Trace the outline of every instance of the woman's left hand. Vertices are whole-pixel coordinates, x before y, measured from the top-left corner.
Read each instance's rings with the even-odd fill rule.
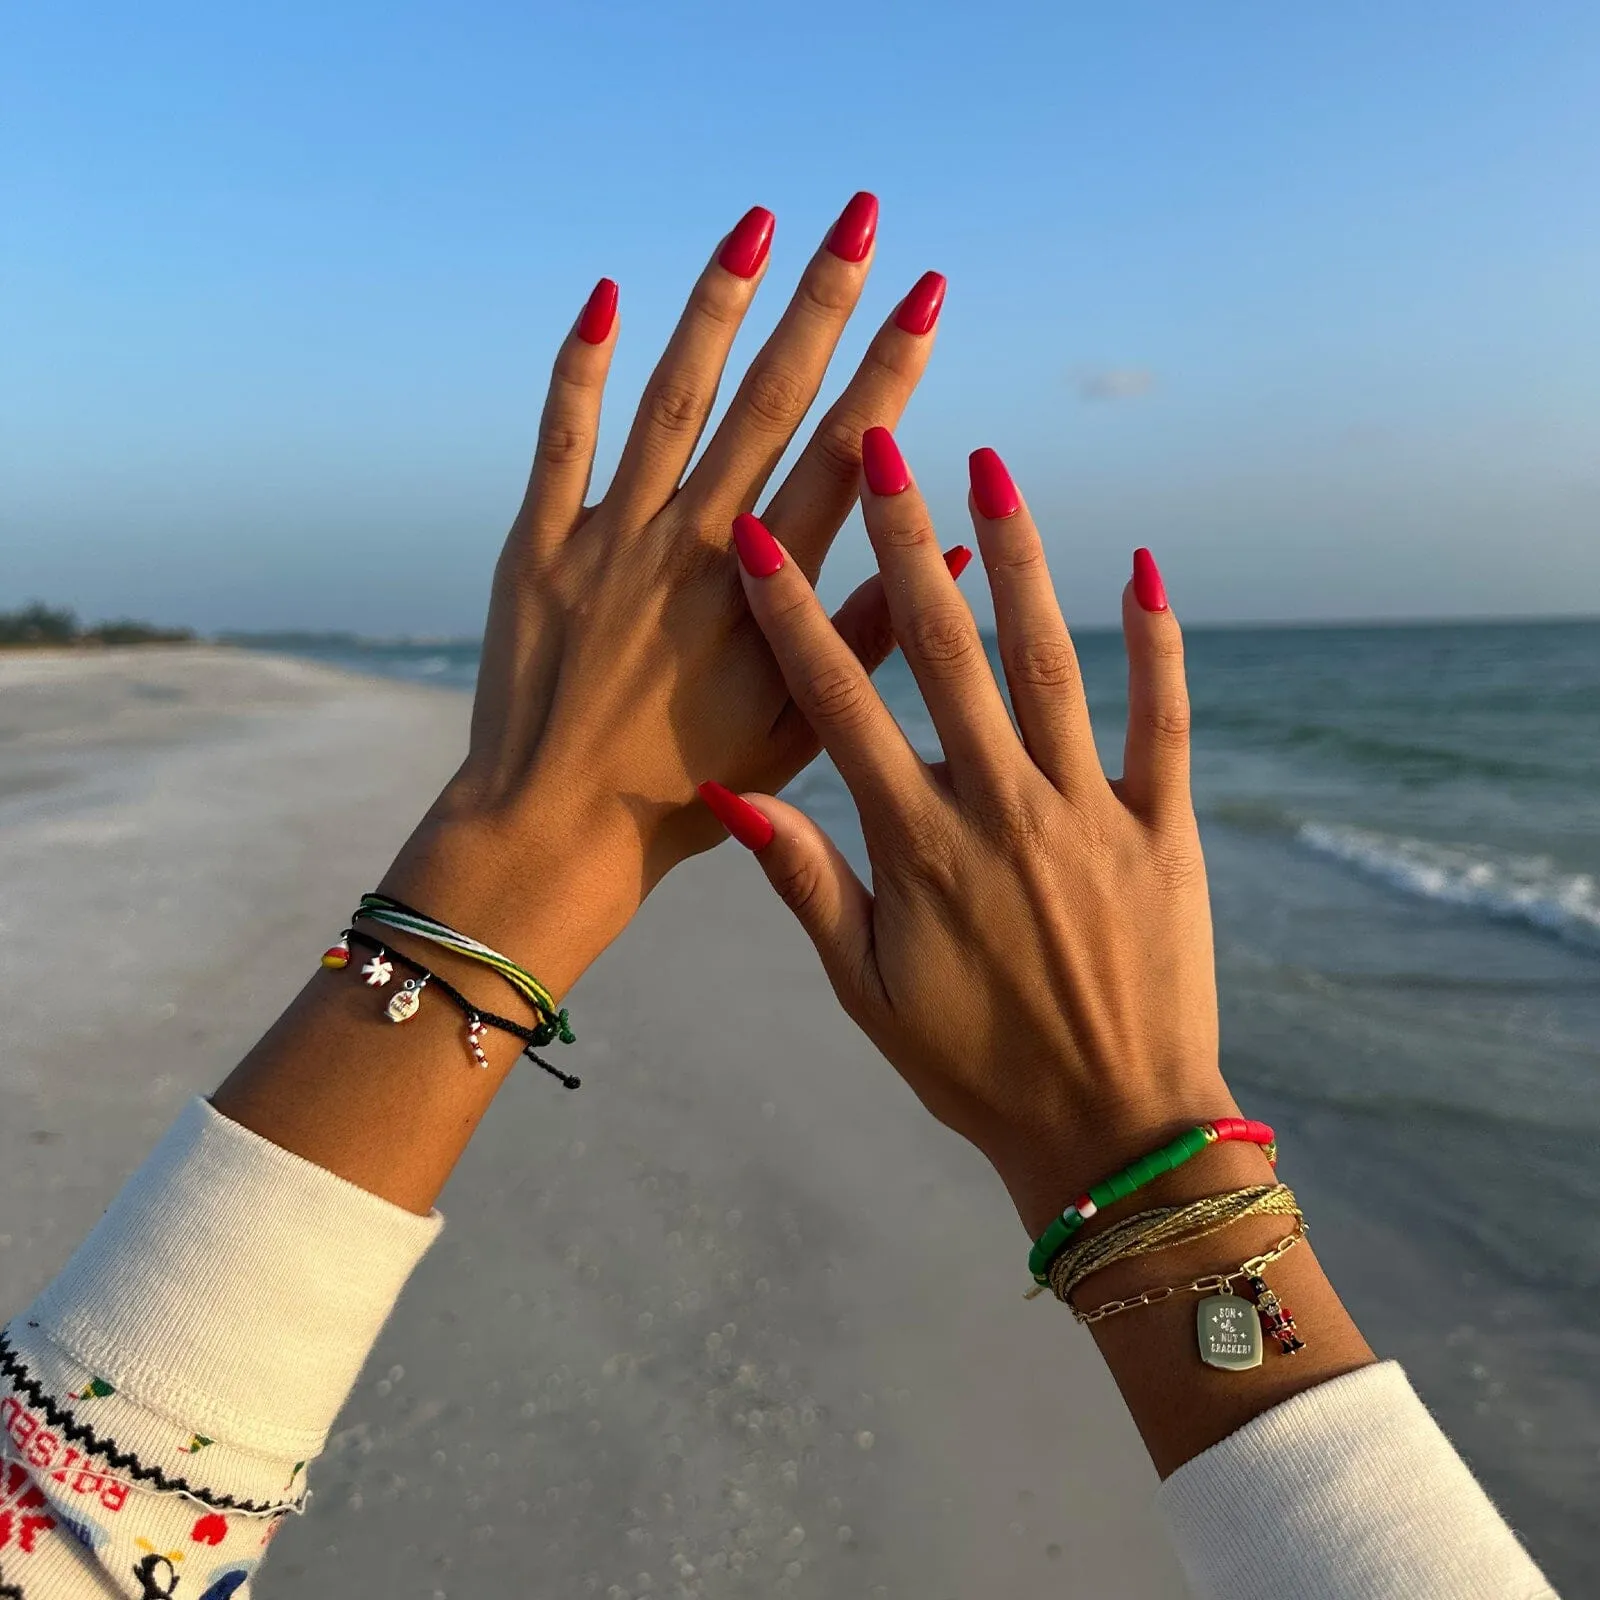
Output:
[[[613,482],[596,504],[586,505],[605,380],[617,336],[616,285],[602,281],[558,353],[530,483],[496,571],[467,758],[397,860],[383,887],[525,960],[554,992],[564,992],[672,866],[721,837],[715,821],[695,801],[695,783],[709,774],[740,788],[777,789],[818,753],[813,731],[794,709],[767,645],[742,604],[729,551],[731,519],[755,506],[817,392],[870,268],[878,202],[864,193],[851,201],[803,273],[797,292],[691,472],[689,468],[734,338],[765,270],[774,219],[758,207],[736,224],[704,271],[642,399]],[[901,302],[764,512],[812,578],[856,499],[862,431],[898,418],[926,365],[945,281],[928,273]],[[877,578],[847,600],[836,620],[841,634],[870,670],[891,650],[891,632]]]

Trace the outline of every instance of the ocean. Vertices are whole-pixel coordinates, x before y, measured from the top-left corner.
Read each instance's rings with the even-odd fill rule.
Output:
[[[1194,780],[1215,912],[1226,1075],[1245,1111],[1276,1122],[1322,1256],[1375,1346],[1398,1355],[1497,1497],[1570,1592],[1600,1593],[1600,1563],[1584,1525],[1600,1494],[1600,1226],[1600,640],[1600,621],[1556,623],[1189,630],[1188,651],[1194,718]],[[296,642],[296,652],[352,669],[467,689],[474,679],[476,645]],[[1077,639],[1107,770],[1120,766],[1125,668],[1119,634],[1089,631]],[[797,779],[789,792],[861,860],[850,800],[825,759]],[[880,670],[881,690],[915,743],[935,754],[933,731],[902,659]]]

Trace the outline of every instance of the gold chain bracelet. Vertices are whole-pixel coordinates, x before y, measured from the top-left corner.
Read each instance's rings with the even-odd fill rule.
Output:
[[[1266,1266],[1281,1258],[1304,1237],[1304,1226],[1301,1222],[1294,1232],[1282,1239],[1272,1249],[1245,1262],[1232,1273],[1207,1275],[1185,1284],[1155,1288],[1134,1297],[1111,1301],[1088,1311],[1080,1311],[1068,1302],[1068,1307],[1077,1323],[1088,1325],[1125,1311],[1159,1303],[1178,1293],[1226,1293],[1235,1281],[1258,1276]]]

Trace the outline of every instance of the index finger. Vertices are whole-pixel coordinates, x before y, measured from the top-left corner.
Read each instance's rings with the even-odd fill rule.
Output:
[[[841,776],[859,804],[871,793],[883,796],[919,791],[930,782],[927,769],[884,704],[865,669],[830,621],[803,572],[756,516],[741,513],[732,529],[748,604],[775,657],[794,702],[838,767]]]

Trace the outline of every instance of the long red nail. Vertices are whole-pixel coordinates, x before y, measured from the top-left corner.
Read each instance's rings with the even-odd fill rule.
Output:
[[[958,545],[945,552],[943,559],[953,579],[959,579],[973,558],[971,549],[963,545]]]
[[[1134,552],[1132,580],[1136,601],[1146,612],[1160,612],[1168,609],[1168,602],[1162,578],[1156,563],[1149,550],[1141,547]]]
[[[827,240],[827,250],[842,260],[854,263],[864,260],[872,245],[879,216],[879,201],[871,192],[862,191],[854,195],[843,210]]]
[[[736,841],[754,852],[766,847],[774,838],[774,829],[771,823],[757,808],[719,783],[708,781],[698,785],[698,792],[703,801]]]
[[[1003,520],[1016,514],[1021,504],[1015,485],[1003,461],[993,449],[985,447],[972,452],[969,458],[969,472],[972,495],[979,514],[988,520]]]
[[[768,209],[757,206],[748,211],[731,232],[717,258],[721,266],[738,277],[749,279],[759,271],[768,254],[775,226],[775,217]]]
[[[618,283],[608,278],[602,278],[593,289],[578,320],[576,330],[580,339],[592,345],[602,344],[610,334],[616,316],[619,294]]]
[[[757,578],[770,577],[782,568],[785,558],[781,547],[757,517],[743,512],[735,518],[733,524],[733,537],[740,562],[748,573]]]
[[[895,323],[901,330],[914,335],[925,335],[931,331],[938,319],[946,293],[947,279],[938,272],[929,271],[924,274],[905,298],[895,316]]]
[[[864,473],[870,490],[878,496],[894,496],[904,492],[910,485],[910,474],[893,436],[887,428],[876,426],[867,429],[863,435],[861,451]]]

